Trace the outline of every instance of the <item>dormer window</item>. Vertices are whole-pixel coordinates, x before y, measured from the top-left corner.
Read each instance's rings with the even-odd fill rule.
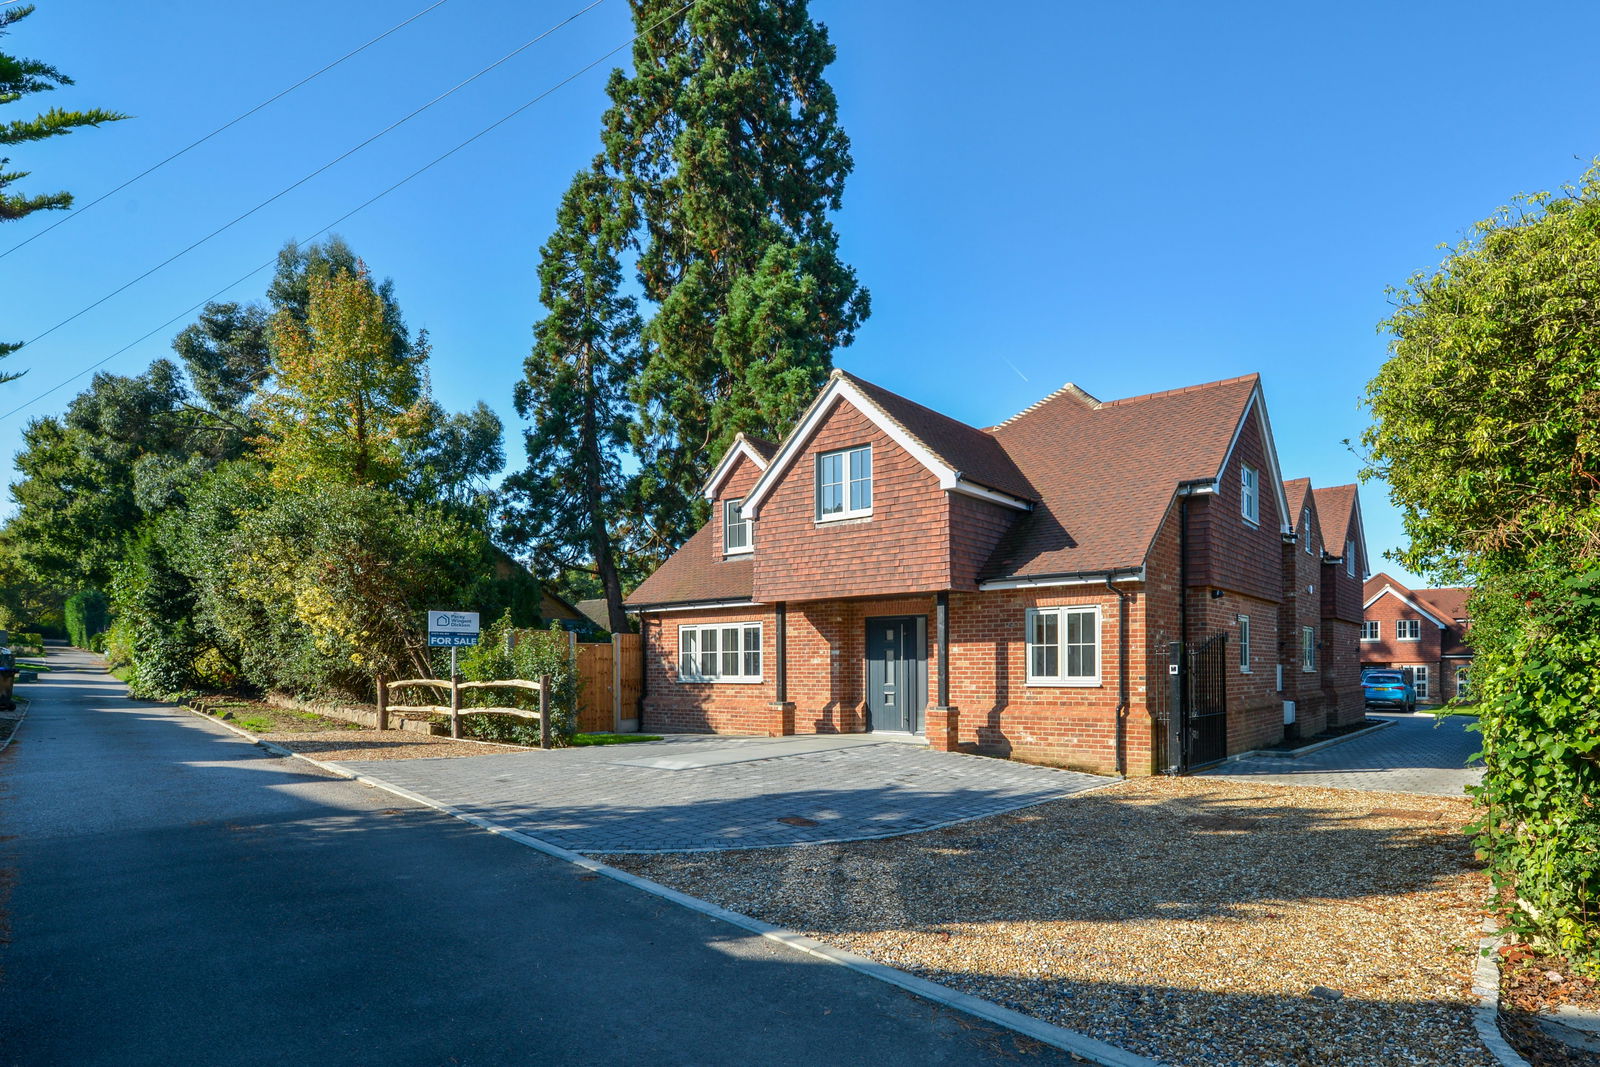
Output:
[[[1310,517],[1309,508],[1303,510],[1301,524],[1301,537],[1304,547],[1304,551],[1308,554],[1313,554],[1313,548],[1311,536]]]
[[[820,521],[866,516],[872,513],[872,458],[870,445],[818,455],[816,462],[816,519]]]
[[[724,505],[724,552],[729,555],[752,552],[752,547],[749,520],[742,516],[742,499],[727,500]]]
[[[1345,556],[1347,575],[1352,578],[1356,576],[1356,546],[1354,540],[1347,540],[1345,547]]]
[[[1253,525],[1259,525],[1259,471],[1247,465],[1242,465],[1241,500],[1241,512],[1245,520]]]

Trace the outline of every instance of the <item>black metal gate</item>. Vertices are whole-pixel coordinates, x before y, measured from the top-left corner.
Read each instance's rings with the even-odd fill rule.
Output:
[[[1184,739],[1184,763],[1186,771],[1221,761],[1227,754],[1227,636],[1226,632],[1216,634],[1189,650],[1183,699]]]

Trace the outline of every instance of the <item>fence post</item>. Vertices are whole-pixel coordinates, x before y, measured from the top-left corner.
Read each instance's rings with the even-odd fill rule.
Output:
[[[377,690],[377,730],[383,731],[388,729],[388,692],[386,680],[380,675],[376,680]]]
[[[622,708],[622,672],[620,634],[613,633],[611,639],[612,710],[613,714],[612,732],[621,732]]]
[[[540,744],[541,749],[551,749],[550,710],[550,680],[548,675],[540,675],[539,680]]]
[[[463,677],[455,673],[451,678],[451,737],[459,739],[461,735],[461,696],[460,683]]]

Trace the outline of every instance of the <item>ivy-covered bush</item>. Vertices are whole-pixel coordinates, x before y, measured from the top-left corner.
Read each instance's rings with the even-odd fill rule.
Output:
[[[457,651],[457,668],[466,682],[513,679],[537,681],[543,674],[551,679],[550,708],[552,738],[557,745],[569,744],[576,731],[578,680],[567,634],[554,622],[548,630],[515,629],[509,611],[481,631],[479,645]],[[538,722],[509,716],[463,714],[463,732],[476,739],[537,746],[540,740]],[[512,688],[486,690],[466,690],[463,694],[463,707],[513,707],[537,710],[539,697],[535,691]],[[448,650],[435,650],[436,678],[448,678],[450,656]]]
[[[1475,685],[1478,689],[1487,774],[1475,793],[1481,807],[1477,841],[1499,888],[1517,903],[1510,924],[1533,941],[1545,940],[1593,974],[1600,975],[1600,737],[1600,566],[1589,563],[1573,573],[1534,572],[1535,581],[1495,581],[1474,598]]]

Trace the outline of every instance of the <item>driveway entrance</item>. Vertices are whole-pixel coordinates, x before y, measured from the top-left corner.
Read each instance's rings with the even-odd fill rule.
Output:
[[[846,841],[893,836],[1013,810],[1111,783],[1113,779],[970,755],[936,752],[917,744],[866,735],[812,735],[777,738],[678,735],[657,743],[496,754],[470,758],[345,762],[334,764],[371,780],[395,786],[574,851],[592,853],[718,850]]]
[[[1216,776],[1246,777],[1267,783],[1364,790],[1409,792],[1461,797],[1466,786],[1482,781],[1482,763],[1468,764],[1469,757],[1479,750],[1479,735],[1466,729],[1475,719],[1454,715],[1442,721],[1427,713],[1409,715],[1368,715],[1374,719],[1391,721],[1395,725],[1299,758],[1255,756],[1230,762],[1205,773]]]

